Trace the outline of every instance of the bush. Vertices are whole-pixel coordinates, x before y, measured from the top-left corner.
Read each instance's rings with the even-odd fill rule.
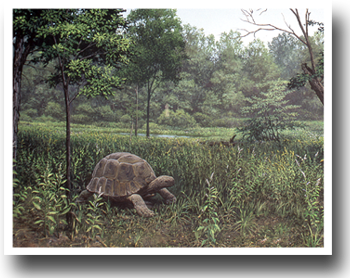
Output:
[[[197,123],[202,127],[209,127],[211,126],[211,122],[212,120],[210,116],[199,112],[197,112],[193,114],[193,116]]]
[[[120,118],[120,120],[121,126],[125,128],[129,128],[131,125],[131,120],[132,120],[130,116],[131,115],[126,114],[124,115]]]
[[[159,125],[153,122],[149,122],[149,127],[150,131],[151,131],[162,129]],[[145,123],[142,127],[142,129],[146,130],[147,128],[147,123]]]
[[[286,90],[286,82],[278,80],[272,84],[267,93],[262,92],[259,96],[254,96],[251,98],[246,98],[250,105],[242,108],[242,114],[251,115],[251,118],[245,121],[243,127],[238,128],[239,132],[243,133],[243,138],[247,138],[250,141],[280,141],[281,137],[281,132],[288,129],[293,129],[302,125],[295,121],[297,114],[295,110],[301,106],[288,105],[289,100],[285,100],[285,97],[292,92]]]
[[[117,120],[117,116],[115,112],[113,111],[109,105],[103,105],[105,106],[100,106],[96,108],[95,109],[96,112],[95,113],[97,119],[96,119],[97,121],[114,122]]]
[[[63,108],[59,103],[50,101],[52,102],[48,102],[48,103],[45,109],[44,114],[46,116],[50,116],[58,120],[64,120],[65,116],[65,112]]]
[[[41,116],[37,118],[36,117],[36,121],[41,122],[55,122],[59,121],[57,119],[52,117],[53,116],[47,116],[43,115]]]
[[[30,108],[28,109],[27,109],[21,112],[20,118],[24,117],[27,118],[34,118],[38,116],[38,111],[36,109]]]
[[[164,112],[157,118],[158,124],[174,127],[178,127],[185,128],[194,127],[197,125],[196,121],[191,115],[187,113],[182,109],[178,109],[175,113],[171,110],[168,111],[168,114],[166,114],[166,111],[162,111]]]
[[[211,123],[211,126],[215,127],[219,127],[234,128],[240,126],[240,120],[234,118],[228,117],[224,117],[222,118],[213,120]]]
[[[77,115],[72,115],[71,118],[71,123],[82,124],[91,124],[92,122],[92,121],[91,117],[88,116],[84,114],[75,114]]]

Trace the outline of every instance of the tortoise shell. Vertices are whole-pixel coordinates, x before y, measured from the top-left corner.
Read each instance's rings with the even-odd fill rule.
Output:
[[[156,178],[154,171],[148,163],[143,159],[133,154],[122,152],[111,154],[100,160],[93,171],[92,178],[86,189],[91,192],[101,194],[102,192],[105,197],[121,198],[126,197],[138,192],[145,187]]]

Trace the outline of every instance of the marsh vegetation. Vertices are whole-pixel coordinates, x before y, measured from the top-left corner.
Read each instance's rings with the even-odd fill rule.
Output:
[[[71,202],[68,198],[64,186],[64,128],[50,124],[24,123],[20,125],[19,155],[16,163],[17,173],[14,208],[14,246],[48,246],[153,247],[193,247],[206,246],[229,247],[246,246],[269,247],[323,246],[323,139],[322,122],[309,123],[307,131],[301,129],[285,135],[285,139],[280,142],[247,143],[230,147],[222,146],[209,146],[200,142],[209,138],[200,138],[188,132],[194,138],[151,138],[117,135],[106,128],[91,126],[73,126],[72,131],[72,181],[74,186]],[[175,185],[169,190],[177,196],[177,203],[167,206],[156,196],[152,198],[154,218],[142,218],[130,207],[111,204],[96,195],[86,204],[75,204],[74,200],[89,181],[95,164],[104,156],[117,151],[124,151],[134,153],[147,160],[158,175],[166,174],[175,177]],[[73,216],[72,223],[67,223],[67,212]],[[218,135],[228,131],[217,129]],[[71,224],[72,230],[67,229]]]

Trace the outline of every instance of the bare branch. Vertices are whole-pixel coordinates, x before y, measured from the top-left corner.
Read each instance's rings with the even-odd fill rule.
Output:
[[[245,29],[237,29],[240,30],[248,32],[244,35],[239,36],[242,38],[247,36],[251,34],[254,34],[254,38],[255,36],[255,35],[257,32],[262,30],[265,31],[274,31],[277,29],[271,28],[272,29],[264,28],[260,28],[258,29],[253,31],[249,31]]]
[[[242,19],[241,20],[256,26],[260,28],[257,29],[252,31],[248,31],[244,29],[238,29],[248,32],[244,35],[241,35],[241,38],[248,36],[250,34],[254,34],[254,37],[257,32],[262,30],[265,31],[272,31],[276,30],[280,31],[285,32],[294,36],[300,40],[303,44],[307,45],[307,42],[297,35],[290,25],[289,26],[285,20],[283,13],[282,15],[287,26],[289,30],[278,27],[271,24],[258,24],[255,20],[253,16],[253,11],[251,10],[247,11],[242,9],[242,13],[246,16],[246,20]],[[290,9],[295,15],[298,19],[298,13],[297,8],[295,12],[291,9]],[[266,9],[260,13],[260,15],[268,10]],[[299,19],[300,21],[300,16]]]
[[[90,55],[80,58],[80,60],[83,60],[88,59],[94,57],[98,55],[103,55],[107,53],[106,51],[104,52],[96,52]]]
[[[308,36],[308,27],[309,23],[308,25],[310,13],[309,14],[308,9],[306,9],[305,20],[306,35]]]
[[[96,45],[96,43],[91,43],[83,49],[78,52],[77,53],[76,57],[83,52],[89,48],[90,48]],[[81,41],[80,40],[78,47],[79,47]]]
[[[263,13],[267,11],[267,9],[263,10],[259,15],[259,16]],[[262,9],[258,9],[257,11],[258,11]]]
[[[285,23],[289,30],[293,33],[296,33],[294,31],[288,23],[286,22],[284,14],[282,12],[283,19]]]
[[[71,105],[71,104],[76,98],[79,94],[80,87],[78,84],[77,90],[75,91],[77,91],[75,95],[70,99],[69,100],[69,105]],[[87,84],[86,80],[84,85]]]
[[[246,18],[246,20],[243,20],[241,21],[250,22],[250,20],[254,20],[253,21],[255,20],[251,18],[253,17],[250,17],[250,13],[248,11],[241,9],[241,10],[243,14]]]
[[[323,99],[324,89],[323,85],[318,77],[312,77],[314,75],[316,69],[314,56],[309,38],[308,30],[308,26],[310,21],[310,16],[311,12],[306,9],[305,18],[305,24],[302,23],[298,10],[299,9],[290,9],[296,18],[303,36],[298,36],[288,23],[287,23],[283,14],[282,15],[285,23],[288,29],[284,29],[270,24],[260,24],[256,22],[253,16],[253,9],[245,10],[241,9],[242,12],[246,19],[245,20],[241,19],[243,21],[251,24],[257,27],[257,29],[252,31],[248,31],[244,29],[239,29],[246,32],[246,34],[240,36],[241,38],[249,35],[250,34],[254,34],[254,38],[256,33],[262,30],[267,31],[271,31],[278,30],[294,36],[305,45],[307,46],[309,52],[311,64],[312,68],[308,68],[306,64],[303,67],[304,73],[313,78],[309,80],[312,89],[314,90],[323,104]],[[261,14],[267,11],[266,9],[259,13]],[[259,12],[261,9],[256,10]]]
[[[305,40],[301,39],[300,37],[295,34],[296,37],[304,44],[309,47],[308,40],[308,35],[304,28],[300,18],[299,13],[297,9],[296,8],[294,12],[293,9],[290,9],[294,14],[296,17],[300,28],[305,38]],[[306,10],[306,15],[308,12],[308,10]],[[307,23],[306,24],[307,26]]]

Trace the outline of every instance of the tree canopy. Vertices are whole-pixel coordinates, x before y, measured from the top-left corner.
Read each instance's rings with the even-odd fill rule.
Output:
[[[242,43],[241,34],[233,31],[222,33],[219,41],[212,35],[206,35],[203,30],[189,24],[184,25],[176,15],[176,10],[132,10],[127,18],[115,17],[107,13],[122,14],[119,10],[112,11],[102,10],[114,22],[120,21],[120,25],[113,34],[103,34],[107,27],[96,20],[104,14],[87,10],[77,10],[76,19],[66,10],[52,11],[51,17],[65,17],[65,24],[50,28],[49,15],[40,19],[46,22],[40,31],[46,34],[44,59],[34,67],[24,65],[23,98],[24,102],[22,112],[23,119],[35,118],[39,120],[63,120],[65,115],[58,117],[60,111],[64,111],[65,101],[61,94],[64,78],[69,79],[69,100],[72,123],[103,124],[118,127],[133,127],[144,128],[150,132],[150,126],[165,125],[180,128],[187,126],[220,127],[239,127],[240,119],[253,116],[242,111],[251,105],[250,100],[271,90],[277,80],[288,81],[284,86],[294,77],[300,75],[300,86],[292,87],[290,93],[284,96],[289,105],[296,105],[297,118],[301,120],[318,120],[323,118],[323,107],[310,85],[300,72],[300,65],[305,64],[310,65],[310,57],[308,47],[291,34],[283,33],[275,37],[268,45],[257,39],[246,45]],[[321,79],[323,72],[323,36],[321,31],[308,38],[315,55],[316,71]],[[65,60],[63,76],[57,54],[61,54],[61,61]],[[45,83],[48,79],[55,86],[51,88]],[[56,44],[50,32],[55,32]],[[105,50],[109,48],[117,51],[109,53]],[[79,94],[79,101],[73,101]],[[30,55],[31,59],[40,55]],[[115,89],[122,86],[122,90]]]
[[[51,38],[53,42],[51,45],[45,45],[40,57],[42,62],[45,64],[57,59],[57,65],[48,80],[53,88],[62,83],[64,95],[66,115],[66,166],[67,188],[70,189],[70,167],[71,163],[70,152],[70,135],[71,103],[80,95],[84,95],[88,97],[93,97],[100,95],[106,98],[114,93],[113,88],[119,88],[124,81],[118,74],[118,69],[122,64],[127,62],[129,42],[122,34],[127,24],[121,14],[123,10],[79,9],[67,9],[55,10],[53,9],[44,11],[41,15],[47,24],[45,24],[38,29],[38,36],[45,38]],[[71,91],[69,86],[76,86],[75,90]]]
[[[132,63],[130,63],[126,71],[130,81],[140,85],[146,86],[147,90],[147,136],[149,136],[149,118],[150,100],[155,89],[164,81],[179,81],[180,67],[184,58],[184,54],[183,49],[185,45],[183,40],[181,23],[179,19],[176,15],[176,10],[168,9],[139,9],[131,11],[127,18],[130,24],[128,32],[130,39],[134,42],[134,46],[133,50],[136,55],[132,59]]]

